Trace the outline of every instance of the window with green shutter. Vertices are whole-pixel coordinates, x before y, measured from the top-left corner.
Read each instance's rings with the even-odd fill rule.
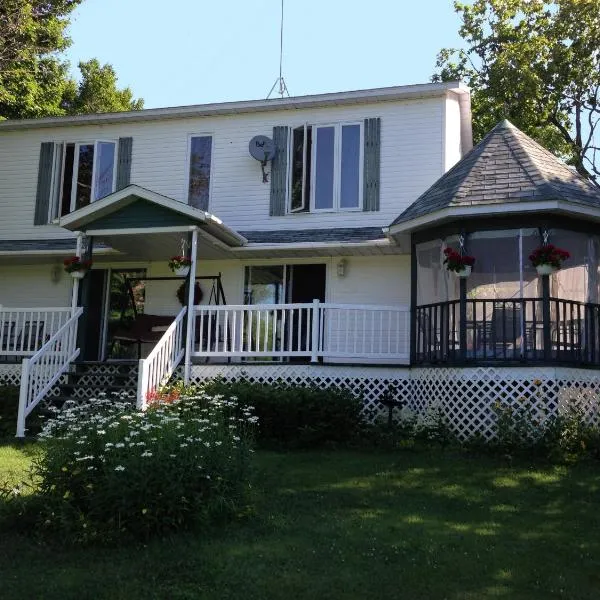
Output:
[[[129,185],[130,181],[132,138],[120,138],[118,142],[114,140],[99,140],[63,143],[45,142],[41,144],[34,222],[39,225],[46,224],[58,218],[85,206]]]
[[[337,211],[379,211],[379,174],[380,118],[358,122],[347,122],[313,125],[308,124],[287,129],[289,170],[286,165],[286,213]],[[273,188],[282,186],[273,182],[282,177],[281,167],[273,162],[272,209],[273,207]],[[284,137],[274,130],[274,136]],[[270,214],[285,214],[278,211]]]

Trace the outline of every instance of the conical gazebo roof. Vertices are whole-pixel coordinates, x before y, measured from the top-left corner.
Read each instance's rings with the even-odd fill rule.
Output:
[[[544,210],[544,204],[550,212],[564,212],[569,204],[576,213],[580,213],[582,207],[600,210],[600,189],[567,166],[551,153],[505,119],[493,128],[487,136],[426,191],[395,220],[390,227],[390,231],[410,230],[411,223],[429,216],[426,220],[431,223],[436,221],[435,216],[439,212],[440,221],[454,217],[463,217],[466,213],[495,214],[502,212],[524,212]]]

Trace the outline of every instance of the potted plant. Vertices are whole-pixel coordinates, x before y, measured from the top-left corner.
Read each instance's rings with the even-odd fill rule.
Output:
[[[467,277],[471,274],[472,268],[475,262],[475,258],[469,255],[464,255],[449,247],[444,250],[445,259],[444,260],[447,270],[455,273],[457,277]]]
[[[190,270],[191,264],[191,259],[187,257],[183,256],[172,256],[169,261],[169,268],[178,276],[187,276]]]
[[[92,260],[83,260],[77,256],[73,256],[64,259],[63,263],[65,271],[70,274],[73,278],[82,279],[85,275],[92,265]]]
[[[569,259],[570,255],[568,251],[558,248],[550,243],[537,247],[529,257],[531,263],[536,269],[539,275],[549,275],[561,268],[563,261]]]

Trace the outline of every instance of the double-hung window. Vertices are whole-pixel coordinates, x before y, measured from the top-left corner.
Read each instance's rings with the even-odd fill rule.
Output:
[[[54,181],[54,200],[52,204],[52,218],[63,216],[83,207],[112,193],[115,189],[116,177],[117,143],[113,141],[97,141],[93,142],[77,142],[58,145],[62,152],[55,152]]]
[[[331,125],[304,125],[291,130],[291,138],[289,164],[289,195],[288,212],[358,210],[362,209],[363,128],[361,123],[340,123]]]
[[[189,174],[188,201],[189,205],[202,210],[208,211],[210,190],[210,179],[212,160],[212,136],[208,135],[191,135],[189,145]]]

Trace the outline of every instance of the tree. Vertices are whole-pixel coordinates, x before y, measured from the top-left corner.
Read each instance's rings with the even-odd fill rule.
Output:
[[[96,59],[78,64],[83,78],[79,86],[68,74],[69,64],[59,56],[70,44],[70,40],[66,35],[70,14],[84,0],[0,0],[0,120],[7,118],[28,118],[90,112],[104,112],[141,109],[143,105],[143,100],[134,100],[130,89],[119,90],[116,86],[116,74],[110,65],[101,66]]]
[[[473,89],[472,105],[474,121],[474,136],[477,141],[499,120],[506,118],[577,169],[579,173],[600,186],[600,0],[474,0],[471,4],[453,3],[462,22],[459,32],[466,44],[466,49],[442,49],[438,55],[433,81],[462,79]]]
[[[65,36],[65,30],[69,23],[68,16],[83,0],[1,0],[0,5],[0,118],[19,118],[61,114],[60,101],[68,84],[67,71],[68,65],[60,60],[56,54],[66,49],[71,41]]]
[[[92,59],[86,62],[80,62],[78,66],[81,72],[82,78],[78,86],[72,81],[63,95],[62,107],[67,114],[74,114],[110,112],[117,112],[131,110],[139,110],[143,108],[143,99],[134,99],[131,88],[117,89],[117,78],[114,68],[108,64],[101,66],[97,59]]]

